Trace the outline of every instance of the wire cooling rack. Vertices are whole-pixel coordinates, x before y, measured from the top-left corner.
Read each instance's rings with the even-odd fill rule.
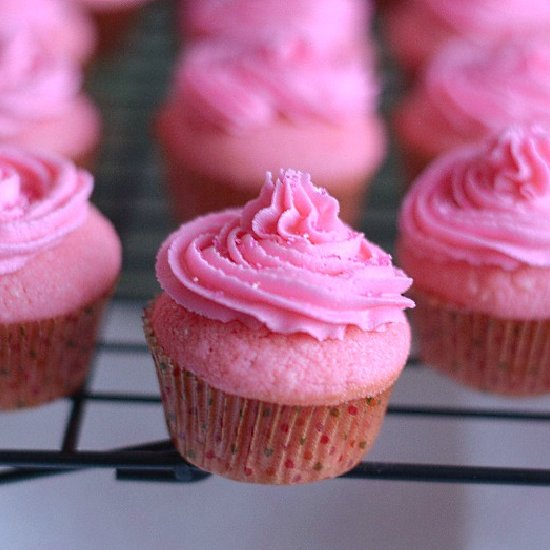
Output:
[[[96,174],[95,202],[113,221],[122,239],[125,253],[122,277],[113,305],[128,303],[140,307],[158,291],[153,269],[155,251],[174,225],[167,212],[162,190],[160,164],[151,134],[151,120],[162,99],[178,45],[174,33],[174,2],[158,0],[147,9],[119,55],[96,66],[90,76],[88,87],[102,108],[105,116],[104,146]],[[118,406],[160,404],[159,394],[142,395],[129,392],[93,391],[87,385],[67,399],[69,406],[60,447],[51,449],[13,448],[0,448],[0,484],[10,483],[85,469],[105,468],[115,470],[117,480],[194,482],[210,476],[181,458],[168,439],[115,449],[89,451],[78,448],[85,409],[92,403],[107,402]],[[342,477],[410,481],[538,485],[550,485],[550,468],[526,468],[503,466],[402,462],[378,462],[366,460]],[[550,427],[550,411],[524,409],[519,407],[437,406],[426,404],[407,406],[391,403],[387,417],[400,419],[415,418],[490,421],[493,430],[501,429],[502,424],[517,423],[525,426],[540,423]],[[394,186],[378,185],[371,195],[365,221],[371,238],[391,250],[394,236],[396,196]],[[149,354],[144,343],[130,343],[120,340],[98,342],[98,352],[132,356]],[[378,178],[383,182],[399,179],[394,162],[388,162]],[[386,74],[386,100],[397,88],[395,75],[390,69]],[[406,370],[425,368],[414,359],[409,360]]]

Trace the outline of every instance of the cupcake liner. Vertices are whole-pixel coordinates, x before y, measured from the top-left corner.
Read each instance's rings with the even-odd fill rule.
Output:
[[[456,380],[478,389],[499,394],[521,396],[538,395],[550,392],[550,320],[524,320],[502,319],[479,313],[467,311],[415,291],[414,296],[416,307],[411,313],[414,327],[418,335],[420,355],[427,363]]]
[[[0,411],[34,406],[71,394],[81,386],[87,376],[89,363],[93,352],[100,318],[109,296],[104,296],[94,302],[66,315],[42,320],[5,324],[0,324]]]
[[[392,388],[388,388],[380,395],[353,400],[330,406],[297,406],[271,403],[234,396],[211,386],[182,366],[176,364],[166,355],[158,344],[148,321],[146,312],[144,323],[146,336],[156,367],[168,430],[175,446],[184,459],[205,470],[233,480],[269,484],[299,484],[335,477],[354,467],[372,446],[382,425]]]

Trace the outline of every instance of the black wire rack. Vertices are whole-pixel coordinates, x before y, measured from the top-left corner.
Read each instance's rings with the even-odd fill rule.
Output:
[[[104,147],[96,175],[95,202],[113,221],[122,239],[125,251],[122,277],[113,304],[128,303],[142,307],[158,290],[154,275],[154,257],[160,243],[174,226],[170,220],[159,182],[162,178],[157,167],[161,164],[150,133],[155,110],[162,100],[178,45],[172,27],[174,2],[159,0],[148,8],[119,56],[102,62],[91,74],[88,85],[106,115]],[[59,448],[44,450],[24,448],[0,449],[0,485],[88,469],[109,469],[114,471],[118,480],[190,482],[202,480],[210,475],[183,460],[168,439],[120,448],[90,451],[79,449],[79,439],[85,410],[90,403],[109,402],[121,405],[160,404],[159,394],[144,395],[121,392],[92,391],[87,384],[67,400],[70,406]],[[348,478],[460,483],[512,484],[550,486],[550,468],[530,468],[413,463],[374,462],[366,460],[342,476]],[[491,421],[495,425],[502,421],[550,424],[550,411],[528,410],[518,408],[446,407],[425,405],[405,406],[391,403],[387,414],[391,417],[447,418]],[[368,226],[373,239],[390,249],[393,239],[396,200],[386,186],[382,186],[370,199]],[[97,351],[118,354],[149,354],[145,343],[99,341]],[[379,176],[385,180],[398,178],[391,160]],[[425,368],[412,357],[405,369]],[[391,94],[394,77],[390,71],[386,76]]]

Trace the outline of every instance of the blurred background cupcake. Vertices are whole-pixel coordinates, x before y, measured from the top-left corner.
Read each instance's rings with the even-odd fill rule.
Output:
[[[96,335],[104,305],[113,291],[121,266],[121,245],[113,226],[88,202],[94,185],[91,174],[79,169],[70,161],[58,156],[31,153],[21,149],[0,146],[0,409],[10,409],[37,405],[75,392],[85,380],[94,348]]]
[[[459,381],[482,390],[511,395],[532,395],[550,392],[550,133],[537,127],[520,127],[505,130],[479,144],[451,152],[436,160],[414,183],[404,201],[400,216],[399,261],[414,280],[413,293],[416,304],[412,317],[422,360]]]
[[[259,9],[256,2],[238,2],[244,18],[243,26],[236,15],[230,15],[229,2],[188,3],[188,26],[198,30],[208,25],[199,23],[204,19],[209,23],[208,29],[194,32],[197,38],[189,42],[175,69],[172,85],[157,120],[156,131],[164,156],[169,190],[179,219],[243,203],[257,195],[258,189],[257,173],[267,169],[276,173],[281,167],[300,166],[307,171],[315,170],[317,183],[339,199],[343,218],[354,225],[358,223],[368,182],[380,165],[386,150],[385,129],[377,111],[378,85],[374,63],[374,54],[367,41],[368,31],[357,23],[367,21],[365,5],[347,0],[315,2],[316,12],[309,1],[290,5],[270,2]],[[217,18],[206,18],[207,5],[212,11],[221,10]],[[271,18],[268,4],[275,14]]]
[[[16,145],[38,150],[53,152],[74,160],[77,164],[90,168],[94,163],[100,139],[101,119],[99,111],[92,100],[82,90],[82,70],[80,65],[67,57],[54,52],[44,47],[44,37],[31,26],[5,26],[0,24],[0,144]]]
[[[394,128],[407,170],[409,181],[439,155],[454,148],[479,141],[488,135],[512,124],[536,122],[550,122],[550,36],[535,35],[518,37],[512,40],[487,43],[484,47],[474,46],[460,42],[452,43],[431,60],[425,72],[410,92],[406,94],[393,115]]]

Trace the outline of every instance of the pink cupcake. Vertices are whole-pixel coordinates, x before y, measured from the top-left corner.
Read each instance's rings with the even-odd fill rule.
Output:
[[[440,154],[454,148],[476,142],[510,125],[541,122],[550,122],[550,37],[534,36],[503,42],[488,44],[483,48],[456,43],[451,45],[432,60],[422,78],[402,103],[395,113],[394,124],[410,175],[415,176]]]
[[[17,27],[11,28],[0,25],[0,144],[17,146],[51,152],[70,158],[82,166],[89,167],[93,164],[100,137],[100,115],[96,105],[81,91],[82,75],[80,66],[66,57],[54,54],[43,47],[40,37],[30,28]]]
[[[183,225],[163,243],[157,258],[157,276],[164,291],[145,312],[145,333],[155,360],[168,428],[175,445],[184,458],[204,469],[235,480],[275,484],[304,483],[336,476],[354,466],[372,445],[381,426],[392,387],[406,362],[410,343],[409,327],[402,310],[413,303],[401,295],[412,281],[392,265],[390,256],[338,219],[338,203],[323,190],[313,186],[307,174],[287,170],[274,184],[269,173],[258,197],[239,209],[231,209],[201,217]]]
[[[259,190],[257,173],[268,168],[275,173],[281,166],[303,166],[306,171],[316,170],[318,183],[340,200],[342,218],[354,225],[359,222],[362,202],[369,180],[381,163],[385,150],[385,130],[376,110],[378,87],[371,69],[361,55],[351,56],[334,50],[331,55],[323,55],[299,38],[287,35],[269,41],[247,45],[205,40],[187,49],[177,68],[170,94],[158,117],[156,130],[164,153],[169,191],[179,219],[188,219],[196,215],[242,204],[256,196]]]
[[[114,286],[120,270],[121,246],[113,227],[88,201],[93,186],[91,174],[76,168],[73,163],[59,157],[33,154],[20,149],[0,147],[0,409],[34,406],[72,393],[81,385],[86,376],[102,309]]]
[[[390,49],[400,65],[409,74],[415,74],[421,68],[450,41],[456,39],[473,44],[483,44],[488,41],[501,40],[505,41],[519,34],[528,35],[539,32],[548,34],[550,30],[550,3],[546,0],[406,0],[400,0],[385,9],[383,18],[385,35]]]
[[[522,127],[506,130],[481,144],[449,153],[436,161],[416,180],[405,199],[400,218],[399,259],[414,279],[413,296],[417,305],[413,313],[413,325],[418,333],[421,357],[428,363],[451,377],[472,387],[501,394],[530,395],[550,392],[550,133],[535,127]]]
[[[57,56],[65,56],[77,63],[84,63],[90,60],[95,50],[96,44],[96,32],[93,22],[88,16],[74,1],[60,0],[0,0],[0,26],[5,26],[9,29],[15,29],[24,26],[28,26],[39,41],[43,49],[50,51]]]

